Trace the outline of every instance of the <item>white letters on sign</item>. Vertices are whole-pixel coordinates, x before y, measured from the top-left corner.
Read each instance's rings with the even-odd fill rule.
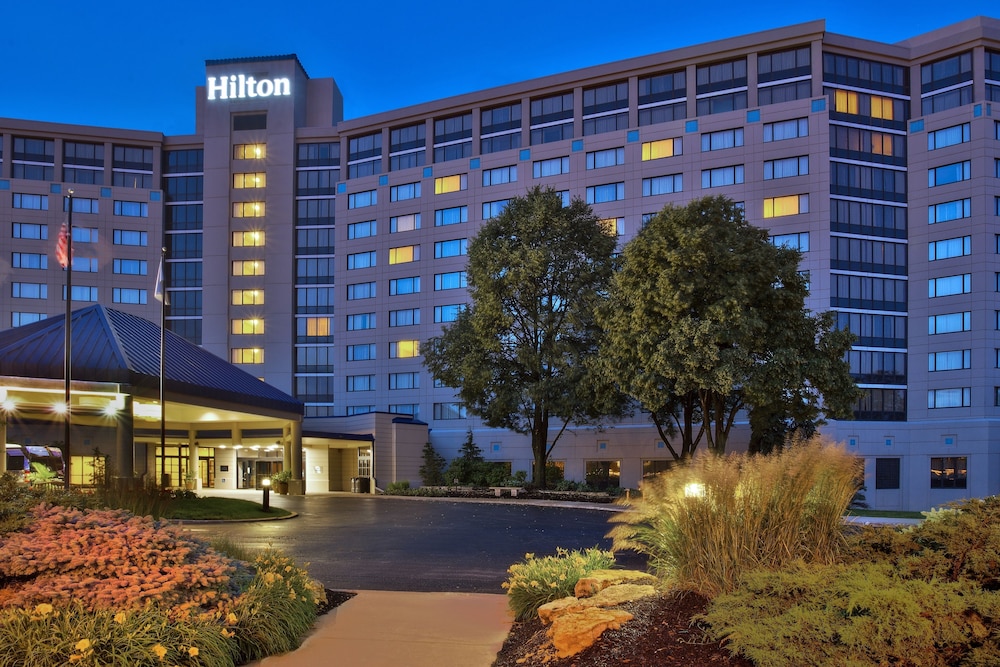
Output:
[[[265,98],[275,96],[290,96],[290,80],[286,78],[264,79],[258,80],[254,77],[240,74],[226,77],[208,77],[207,86],[207,100],[214,100],[242,99],[251,98]]]

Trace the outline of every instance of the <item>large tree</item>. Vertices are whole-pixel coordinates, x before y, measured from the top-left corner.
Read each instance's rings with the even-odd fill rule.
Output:
[[[622,399],[610,383],[592,375],[589,360],[597,354],[600,332],[595,323],[595,310],[607,297],[617,241],[583,201],[575,199],[566,207],[555,190],[534,188],[521,197],[513,198],[499,215],[484,224],[469,245],[467,276],[471,302],[452,324],[423,346],[425,364],[445,385],[454,387],[469,412],[482,418],[486,425],[531,435],[534,483],[544,487],[546,462],[554,446],[569,424],[590,424],[621,411]],[[550,426],[556,430],[550,441]]]
[[[600,322],[607,332],[601,356],[601,370],[647,410],[676,459],[691,457],[703,437],[712,453],[724,453],[732,426],[740,410],[749,410],[759,424],[774,430],[777,424],[816,425],[824,415],[847,418],[858,391],[843,357],[853,341],[849,333],[835,328],[831,315],[811,313],[804,304],[809,289],[799,271],[800,251],[772,244],[766,231],[746,223],[740,206],[723,197],[706,197],[682,206],[665,206],[623,250],[621,266],[613,280],[610,300],[600,313]],[[680,434],[679,449],[671,446],[667,436]]]

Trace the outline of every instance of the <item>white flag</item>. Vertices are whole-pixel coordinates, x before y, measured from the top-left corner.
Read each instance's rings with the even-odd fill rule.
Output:
[[[169,298],[164,291],[163,270],[163,262],[161,258],[158,268],[154,290],[154,297],[165,305],[169,305]]]

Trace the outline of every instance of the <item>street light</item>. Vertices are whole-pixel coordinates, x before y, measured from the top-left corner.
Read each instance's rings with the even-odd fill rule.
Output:
[[[263,512],[270,512],[269,501],[269,494],[271,483],[271,478],[265,478],[261,481],[263,489]]]

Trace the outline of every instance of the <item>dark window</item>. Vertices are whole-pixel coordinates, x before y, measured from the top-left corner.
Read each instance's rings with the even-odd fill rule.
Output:
[[[875,458],[875,489],[900,489],[900,458]]]
[[[946,488],[963,489],[967,488],[967,457],[931,457],[931,475],[930,488]]]
[[[267,124],[267,114],[243,114],[243,115],[233,115],[233,131],[259,130],[266,130]]]

